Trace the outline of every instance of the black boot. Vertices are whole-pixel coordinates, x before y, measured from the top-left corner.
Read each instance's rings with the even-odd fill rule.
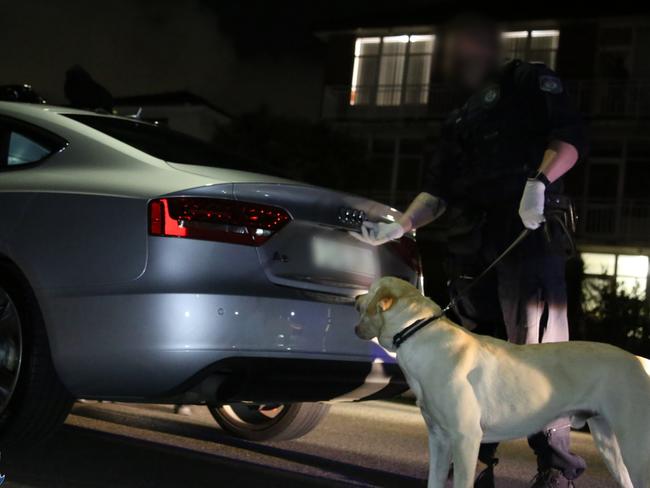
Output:
[[[577,479],[586,469],[585,460],[570,451],[570,426],[562,420],[556,422],[554,426],[543,432],[535,434],[528,439],[529,444],[533,449],[537,457],[538,473],[534,480],[533,487],[557,487],[561,488],[574,485],[570,481]],[[549,480],[546,484],[543,480]]]
[[[486,468],[479,473],[475,480],[474,484],[474,488],[495,488],[494,468],[498,463],[498,459],[494,458],[488,463]]]
[[[544,470],[540,470],[532,481],[531,488],[575,488],[573,481],[569,480],[558,470],[551,468]]]

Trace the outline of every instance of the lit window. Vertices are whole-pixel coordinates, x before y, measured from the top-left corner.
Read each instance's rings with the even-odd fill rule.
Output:
[[[433,35],[399,35],[395,36],[358,38],[356,41],[350,101],[350,105],[375,105],[390,106],[408,104],[426,104],[428,100],[429,85],[432,63],[432,56],[435,38]]]
[[[582,253],[582,258],[584,265],[584,272],[588,280],[597,281],[604,279],[615,281],[617,290],[629,295],[638,296],[645,296],[647,286],[649,265],[649,260],[648,256],[642,255],[622,255],[599,253]]]
[[[524,30],[520,31],[503,32],[502,39],[505,60],[519,59],[532,62],[541,62],[553,70],[556,65],[556,60],[560,34],[560,30]]]
[[[590,253],[582,253],[582,258],[584,266],[584,273],[587,275],[599,275],[614,276],[616,268],[616,254]]]
[[[620,255],[617,260],[617,270],[616,274],[617,284],[617,288],[623,290],[626,294],[641,295],[645,295],[648,276],[648,256]]]

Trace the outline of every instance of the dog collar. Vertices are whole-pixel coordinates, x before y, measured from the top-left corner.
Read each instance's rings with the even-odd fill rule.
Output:
[[[444,316],[444,310],[439,313],[428,318],[418,320],[400,331],[393,338],[393,346],[397,349],[409,338],[423,328],[438,320]]]

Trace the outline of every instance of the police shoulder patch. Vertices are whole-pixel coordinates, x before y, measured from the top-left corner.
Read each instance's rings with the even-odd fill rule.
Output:
[[[481,96],[483,105],[489,107],[493,106],[500,98],[500,89],[498,85],[492,85],[483,91]]]
[[[563,87],[562,83],[560,79],[554,76],[550,75],[543,75],[539,77],[539,85],[541,90],[553,94],[559,94],[563,92]]]

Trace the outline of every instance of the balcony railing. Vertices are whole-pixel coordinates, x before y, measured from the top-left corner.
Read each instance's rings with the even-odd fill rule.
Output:
[[[650,244],[650,201],[628,200],[618,203],[611,200],[587,200],[577,202],[578,226],[578,237],[584,240],[596,239],[600,242],[604,242],[630,245],[637,244]]]
[[[589,117],[596,118],[616,118],[637,119],[650,117],[650,80],[584,80],[580,81],[570,81],[566,83],[567,89],[576,106],[583,113]]]
[[[323,118],[334,120],[399,119],[411,118],[424,119],[437,119],[445,117],[459,102],[450,88],[443,84],[428,84],[424,85],[390,85],[358,87],[353,90],[348,86],[327,86],[324,92],[322,112]],[[635,119],[650,118],[650,79],[624,80],[604,80],[574,80],[565,82],[567,90],[575,104],[584,115],[589,118],[620,119]]]
[[[323,118],[335,120],[374,119],[389,118],[393,119],[406,118],[442,118],[455,107],[452,89],[444,85],[440,84],[428,85],[390,85],[357,87],[353,90],[348,86],[326,86],[324,92],[322,112]]]

